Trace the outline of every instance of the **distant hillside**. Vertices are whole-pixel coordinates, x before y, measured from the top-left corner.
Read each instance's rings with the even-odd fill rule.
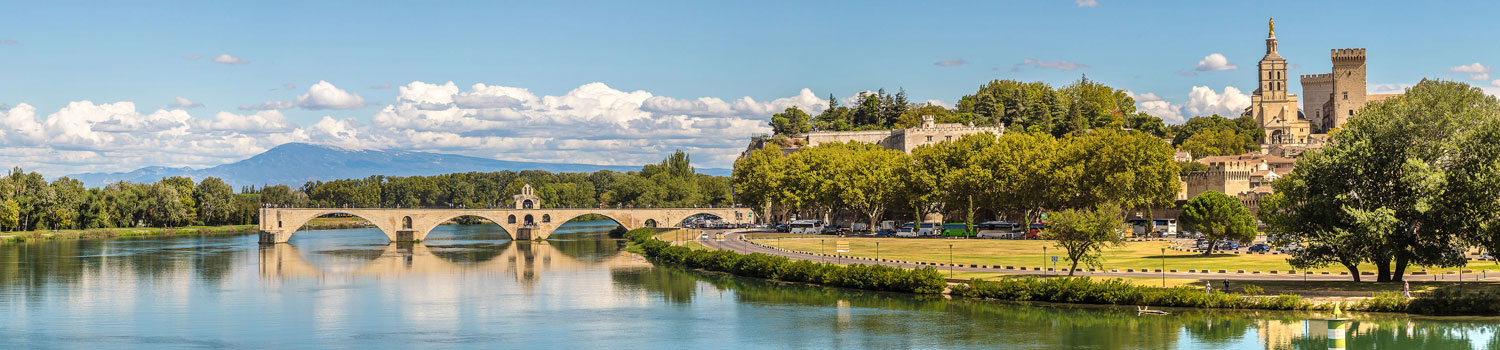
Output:
[[[131,172],[74,174],[67,177],[80,180],[90,187],[102,186],[119,181],[147,183],[171,176],[186,176],[196,179],[217,177],[234,186],[272,184],[283,184],[298,186],[308,181],[362,178],[374,175],[401,176],[437,175],[448,173],[535,170],[555,172],[592,172],[600,170],[627,171],[639,171],[641,166],[613,166],[561,163],[507,161],[457,155],[422,152],[352,149],[326,145],[299,143],[287,143],[242,161],[201,169],[160,167],[146,167]],[[729,169],[698,169],[698,173],[727,176],[731,173]]]

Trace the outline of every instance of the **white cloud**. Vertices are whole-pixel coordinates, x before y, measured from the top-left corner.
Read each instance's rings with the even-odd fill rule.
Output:
[[[762,101],[747,97],[733,99],[664,97],[640,90],[619,90],[601,83],[585,84],[560,95],[537,94],[525,88],[480,84],[461,88],[452,83],[429,83],[417,81],[398,87],[396,100],[366,118],[324,117],[308,125],[297,125],[275,109],[243,114],[222,111],[194,116],[181,109],[138,111],[132,102],[98,104],[81,100],[42,117],[32,105],[21,104],[0,112],[0,163],[20,166],[54,176],[83,172],[127,171],[150,165],[205,167],[236,161],[286,142],[320,142],[350,147],[443,152],[497,159],[623,165],[654,163],[677,148],[692,153],[696,163],[706,167],[729,167],[751,136],[769,133],[768,116],[789,106],[798,106],[814,114],[826,109],[826,100],[806,88],[790,96]],[[343,107],[363,105],[365,101],[321,81],[294,101],[267,102],[272,105]]]
[[[1187,117],[1198,116],[1204,116],[1216,114],[1230,118],[1235,118],[1242,114],[1246,108],[1250,106],[1250,97],[1234,87],[1226,86],[1221,94],[1206,86],[1194,86],[1189,93],[1187,101],[1180,104],[1172,103],[1153,93],[1142,93],[1138,94],[1131,91],[1126,91],[1127,95],[1136,100],[1137,110],[1162,119],[1166,124],[1176,124],[1185,121]]]
[[[371,86],[370,89],[375,89],[379,90],[388,89],[392,88],[392,85],[389,83],[382,83],[382,84]]]
[[[294,90],[296,89],[296,85],[292,83],[285,83],[282,87],[286,90]]]
[[[1088,65],[1080,63],[1061,60],[1051,61],[1043,61],[1031,58],[1025,58],[1023,61],[1014,65],[1011,70],[1013,72],[1018,72],[1022,67],[1031,66],[1038,68],[1049,68],[1069,71],[1086,68],[1090,68]]]
[[[955,106],[953,104],[948,102],[936,99],[930,99],[925,101],[929,105],[939,106],[947,109],[951,109]]]
[[[969,63],[963,59],[955,58],[950,60],[939,61],[934,63],[935,66],[944,67],[950,67],[963,65]]]
[[[1492,67],[1482,65],[1481,63],[1476,62],[1471,64],[1457,66],[1450,68],[1450,71],[1460,73],[1470,73],[1469,78],[1472,80],[1489,80]]]
[[[199,129],[211,131],[229,131],[250,134],[263,134],[294,131],[298,126],[286,120],[283,114],[278,111],[271,110],[269,111],[261,111],[251,114],[243,115],[220,111],[214,115],[213,120],[202,120],[196,125]]]
[[[202,104],[188,99],[180,96],[176,96],[173,103],[169,103],[168,107],[175,108],[192,108],[201,107]]]
[[[1197,64],[1193,70],[1200,71],[1236,70],[1240,68],[1233,63],[1229,62],[1225,56],[1219,53],[1214,53],[1204,57]]]
[[[184,56],[185,59],[191,61],[196,61],[202,57],[201,55],[197,54],[191,54]]]
[[[333,109],[348,110],[363,108],[365,104],[365,100],[357,94],[340,89],[326,81],[321,81],[309,87],[308,91],[300,96],[294,101],[268,101],[259,105],[240,105],[239,110],[265,110],[299,108],[313,110]],[[294,86],[287,84],[289,88]]]
[[[1176,124],[1185,121],[1181,114],[1181,105],[1175,105],[1168,102],[1154,93],[1137,94],[1128,90],[1125,93],[1136,101],[1137,110],[1161,119],[1168,124]]]
[[[213,58],[212,62],[218,63],[229,64],[247,64],[251,62],[238,57],[227,54],[222,54]]]
[[[1098,0],[1075,0],[1078,7],[1090,7],[1090,8],[1099,6]]]
[[[1183,107],[1185,115],[1198,116],[1216,114],[1230,118],[1239,117],[1251,103],[1250,96],[1243,93],[1238,89],[1230,86],[1225,86],[1221,94],[1206,86],[1194,86],[1189,94],[1189,99]]]
[[[1497,87],[1500,87],[1500,79],[1495,79],[1497,80],[1491,81],[1491,84]]]

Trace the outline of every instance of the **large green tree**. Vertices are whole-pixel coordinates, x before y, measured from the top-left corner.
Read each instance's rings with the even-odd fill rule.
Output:
[[[1216,191],[1207,191],[1196,196],[1185,205],[1179,220],[1185,230],[1203,234],[1209,246],[1204,252],[1204,256],[1211,254],[1219,242],[1228,241],[1247,243],[1253,240],[1257,234],[1255,217],[1243,204],[1239,199]]]
[[[1466,263],[1464,233],[1485,230],[1487,213],[1475,209],[1484,208],[1488,168],[1494,161],[1483,144],[1500,117],[1500,102],[1480,89],[1458,82],[1425,80],[1398,97],[1367,105],[1331,136],[1330,144],[1297,160],[1295,173],[1272,184],[1280,195],[1262,215],[1281,241],[1319,247],[1294,254],[1293,262],[1322,263],[1338,259],[1358,259],[1375,265],[1378,281],[1400,280],[1408,266],[1460,266]],[[1334,247],[1330,244],[1355,244],[1361,248]]]
[[[811,116],[796,106],[786,108],[782,113],[773,114],[771,121],[769,122],[774,134],[783,135],[794,135],[806,133],[811,130],[812,126],[810,123]]]

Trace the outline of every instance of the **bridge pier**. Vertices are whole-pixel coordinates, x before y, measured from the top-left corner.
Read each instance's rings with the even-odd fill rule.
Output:
[[[398,230],[396,232],[394,242],[417,242],[422,241],[416,237],[416,230]]]
[[[259,243],[264,244],[271,244],[284,243],[288,242],[293,232],[290,230],[259,230]]]
[[[515,241],[530,241],[538,239],[537,234],[537,228],[529,227],[523,227],[521,228],[517,228],[512,238]]]

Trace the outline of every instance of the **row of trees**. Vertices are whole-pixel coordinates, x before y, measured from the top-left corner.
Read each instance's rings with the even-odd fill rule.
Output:
[[[650,207],[728,206],[732,204],[729,177],[696,174],[686,153],[678,151],[658,164],[645,165],[640,172],[553,173],[542,171],[468,173],[404,177],[374,176],[362,179],[308,182],[297,188],[284,185],[245,188],[238,194],[221,179],[210,177],[198,182],[186,177],[172,177],[148,184],[119,182],[100,188],[85,188],[82,182],[65,177],[49,182],[39,173],[14,169],[0,180],[0,231],[129,227],[177,227],[193,225],[254,224],[261,206],[300,207],[457,207],[480,208],[509,206],[513,196],[529,183],[547,207],[584,207],[613,206]]]
[[[1425,80],[1398,97],[1367,105],[1331,136],[1331,143],[1298,159],[1295,172],[1272,183],[1276,193],[1262,200],[1260,215],[1279,244],[1299,243],[1302,247],[1289,262],[1301,268],[1341,264],[1358,280],[1360,263],[1374,264],[1378,281],[1400,280],[1410,265],[1452,267],[1466,264],[1465,251],[1476,246],[1490,252],[1500,252],[1500,101],[1476,87],[1457,82]]]
[[[838,100],[830,95],[829,108],[814,117],[795,106],[772,116],[770,124],[776,135],[802,134],[812,130],[832,131],[877,130],[918,126],[923,115],[932,115],[939,123],[968,123],[985,126],[1003,125],[1014,130],[1049,134],[1058,137],[1099,127],[1130,128],[1160,137],[1166,136],[1169,130],[1159,118],[1137,111],[1134,99],[1125,91],[1084,78],[1060,89],[1041,82],[1028,83],[1010,80],[994,80],[980,87],[974,94],[963,96],[953,109],[925,103],[911,103],[903,90],[891,96],[882,89],[872,93],[862,93],[856,97],[857,105],[841,106]]]
[[[776,149],[764,149],[752,152],[735,163],[735,192],[742,203],[752,203],[764,217],[785,217],[791,214],[822,216],[841,211],[859,214],[873,225],[890,213],[905,213],[919,221],[924,214],[937,213],[964,218],[970,224],[982,213],[1000,216],[1013,213],[1024,222],[1034,222],[1045,209],[1092,208],[1108,202],[1129,209],[1151,210],[1172,205],[1177,188],[1178,165],[1172,159],[1173,149],[1159,139],[1144,132],[1105,127],[1060,138],[1043,133],[976,134],[921,147],[908,154],[862,143],[831,143],[805,148],[788,156]]]
[[[257,195],[235,195],[233,188],[219,179],[211,177],[197,183],[186,177],[170,177],[151,184],[117,183],[100,188],[87,188],[78,180],[63,178],[50,182],[46,181],[41,174],[14,168],[8,175],[0,179],[0,230],[83,229],[144,226],[171,227],[198,224],[216,225],[249,223],[260,203]]]

